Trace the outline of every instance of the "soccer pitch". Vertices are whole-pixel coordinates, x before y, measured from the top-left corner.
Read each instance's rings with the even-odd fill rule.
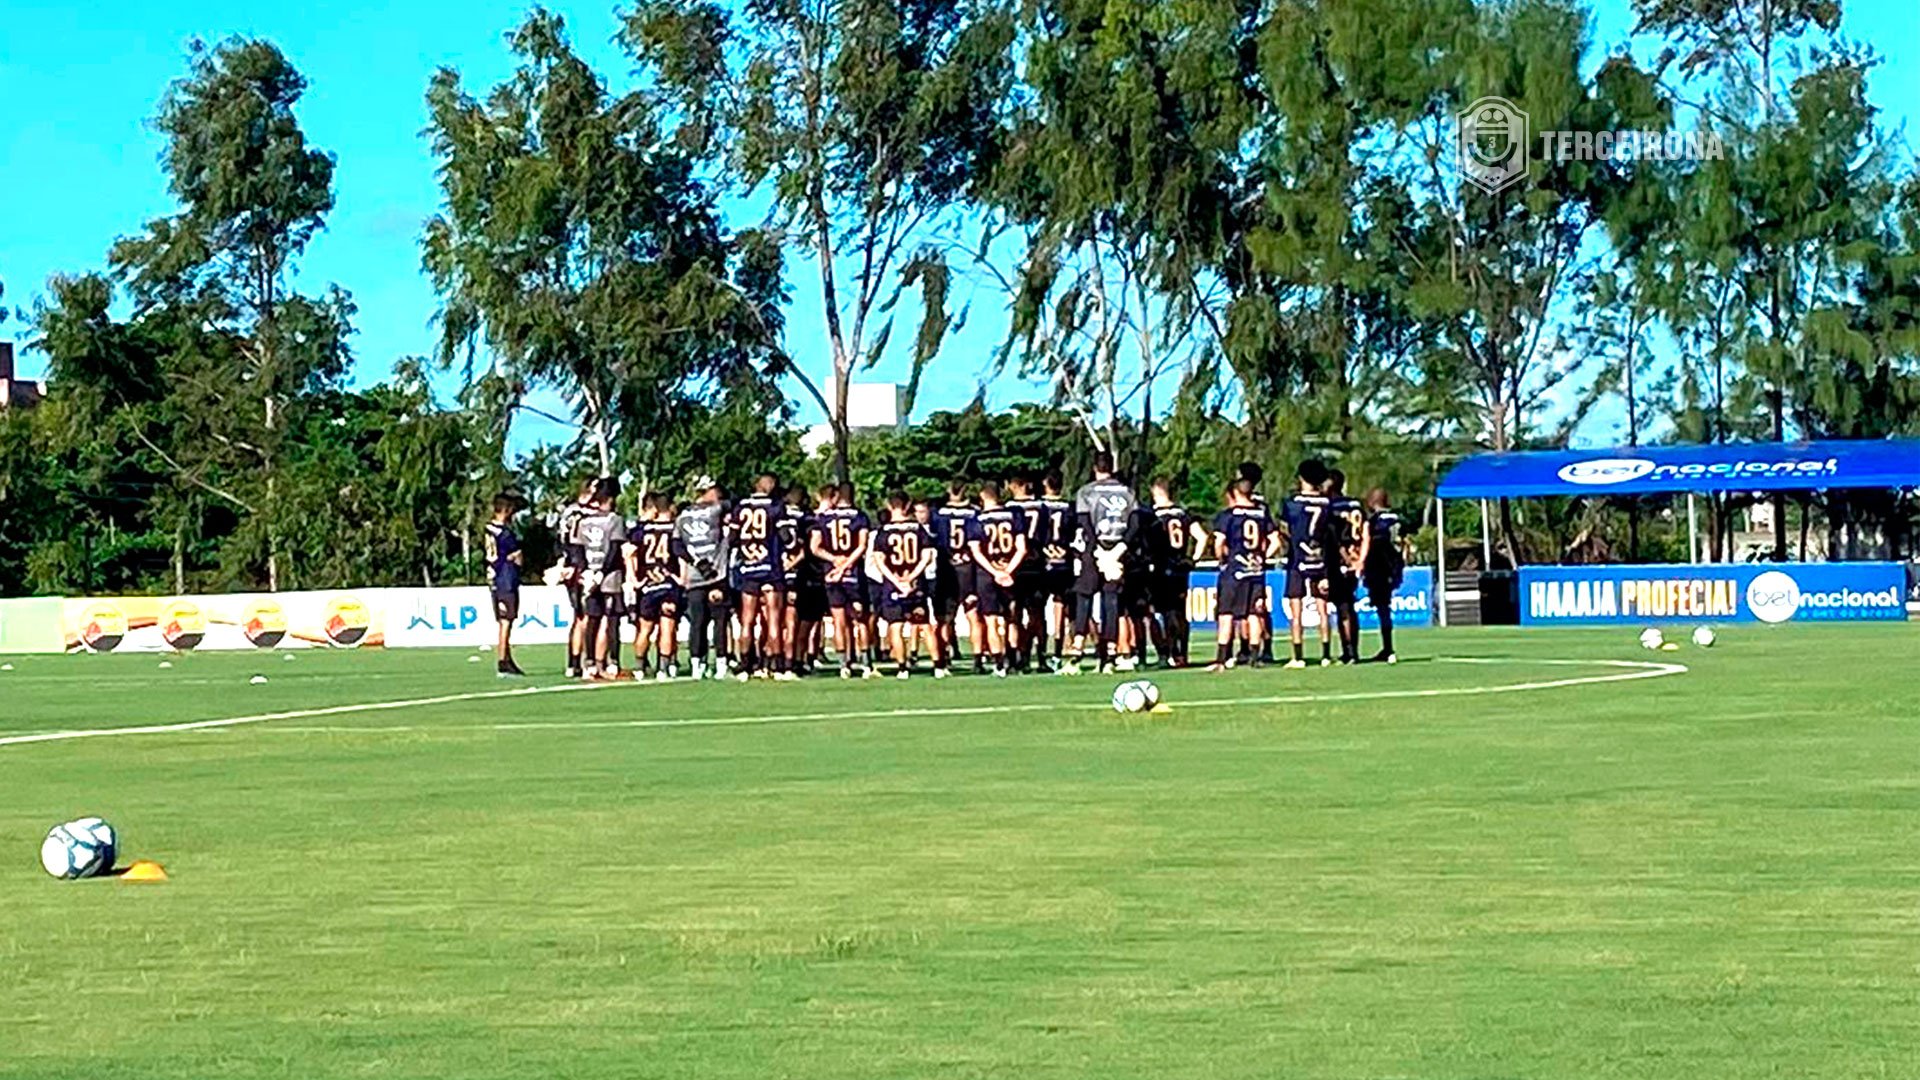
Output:
[[[1633,629],[1410,631],[1397,667],[1154,674],[1170,711],[1119,717],[1106,706],[1114,677],[640,685],[559,691],[548,677],[519,692],[456,651],[187,656],[12,657],[0,694],[0,1077],[916,1078],[953,1077],[1705,1078],[1910,1076],[1920,1051],[1920,627],[1730,627],[1713,650],[1641,651]],[[174,878],[161,886],[46,878],[33,856],[48,826],[87,812],[118,825],[126,857],[158,858]],[[205,723],[178,731],[23,742],[20,735]],[[551,671],[560,657],[530,649],[522,664]]]

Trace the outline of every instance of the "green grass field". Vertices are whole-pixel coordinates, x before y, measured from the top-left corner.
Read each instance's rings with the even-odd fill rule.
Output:
[[[822,1078],[1574,1078],[1913,1077],[1920,1063],[1920,627],[1730,628],[1717,649],[1647,654],[1630,630],[1408,633],[1397,668],[1156,675],[1171,711],[1124,718],[1105,708],[1112,678],[624,687],[294,717],[173,733],[0,745],[0,1077]],[[0,735],[228,719],[500,689],[489,668],[455,651],[187,657],[16,657],[0,679]],[[54,882],[34,860],[46,827],[87,812],[118,825],[127,855],[165,862],[171,883]],[[1603,660],[1687,664],[1665,677],[1516,689],[1533,684],[1645,674]]]

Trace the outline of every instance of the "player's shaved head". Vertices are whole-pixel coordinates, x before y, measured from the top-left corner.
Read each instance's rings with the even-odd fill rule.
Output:
[[[908,496],[902,491],[897,490],[887,495],[887,505],[890,513],[899,518],[904,518],[908,513],[910,504]]]
[[[980,485],[979,493],[982,500],[998,504],[1001,497],[1001,489],[999,483],[992,481],[986,481]]]
[[[1113,475],[1115,468],[1115,460],[1113,454],[1106,450],[1101,450],[1095,453],[1092,467],[1095,475],[1103,477]]]
[[[968,484],[966,480],[959,478],[955,478],[948,481],[947,490],[949,499],[953,501],[964,500],[967,494]]]
[[[768,472],[760,475],[756,481],[755,490],[761,494],[773,494],[779,487],[779,480],[775,474]]]
[[[1246,505],[1251,504],[1256,484],[1250,479],[1242,477],[1229,486],[1228,491],[1230,499],[1239,505]]]
[[[818,488],[816,495],[819,502],[830,505],[838,502],[840,495],[840,489],[838,485],[829,483]]]
[[[1387,508],[1390,504],[1390,497],[1388,492],[1384,487],[1376,486],[1368,491],[1365,498],[1366,505],[1371,508],[1378,509]]]
[[[850,507],[855,505],[855,489],[851,483],[841,483],[838,487],[838,497],[842,506]]]

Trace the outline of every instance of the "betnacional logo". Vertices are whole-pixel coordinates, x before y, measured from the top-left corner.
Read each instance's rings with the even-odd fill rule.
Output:
[[[1586,486],[1605,486],[1624,483],[1644,477],[1656,469],[1655,463],[1644,459],[1632,458],[1603,458],[1568,464],[1558,471],[1559,478],[1566,482]]]
[[[327,606],[323,629],[329,641],[337,646],[349,648],[357,646],[364,638],[370,626],[370,615],[366,606],[355,597],[344,596],[330,600]]]
[[[1758,575],[1749,582],[1745,594],[1746,603],[1753,616],[1761,622],[1778,624],[1792,619],[1799,609],[1801,598],[1800,587],[1793,577],[1782,571],[1767,571]]]
[[[159,622],[161,637],[169,648],[179,651],[191,651],[204,640],[207,630],[207,620],[199,606],[187,600],[174,600],[163,608]]]
[[[254,600],[245,607],[242,623],[243,632],[250,643],[259,648],[269,649],[278,645],[284,637],[287,629],[287,621],[284,611],[277,602],[266,600]]]
[[[98,653],[111,652],[123,641],[128,631],[128,621],[124,612],[116,605],[106,602],[95,602],[84,608],[80,622],[80,641],[89,650]]]

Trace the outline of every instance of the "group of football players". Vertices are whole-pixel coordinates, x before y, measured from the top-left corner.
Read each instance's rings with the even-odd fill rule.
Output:
[[[876,520],[856,505],[851,486],[785,487],[770,473],[736,501],[706,477],[687,506],[658,491],[644,494],[632,522],[619,512],[620,483],[608,477],[590,483],[552,519],[563,556],[546,580],[566,586],[575,614],[568,656],[569,677],[679,677],[682,620],[692,678],[793,679],[811,673],[832,654],[841,678],[878,677],[885,661],[904,680],[925,660],[935,678],[947,678],[970,645],[972,671],[1000,676],[1029,672],[1130,671],[1146,663],[1150,643],[1165,667],[1189,664],[1189,575],[1202,560],[1218,563],[1216,670],[1274,662],[1274,621],[1266,584],[1269,568],[1283,568],[1291,647],[1287,667],[1305,667],[1304,628],[1310,605],[1318,617],[1322,665],[1361,661],[1358,606],[1364,600],[1378,611],[1381,642],[1373,660],[1393,662],[1391,597],[1405,565],[1400,521],[1380,488],[1361,500],[1348,496],[1340,470],[1305,460],[1276,516],[1260,492],[1261,468],[1243,463],[1218,515],[1205,524],[1176,503],[1167,481],[1153,481],[1146,503],[1115,472],[1111,455],[1100,453],[1091,479],[1069,497],[1059,474],[950,484],[944,502],[890,494]],[[523,557],[510,521],[518,505],[503,496],[485,535],[502,676],[520,675],[510,650]],[[626,641],[632,644],[632,669],[621,666]]]

